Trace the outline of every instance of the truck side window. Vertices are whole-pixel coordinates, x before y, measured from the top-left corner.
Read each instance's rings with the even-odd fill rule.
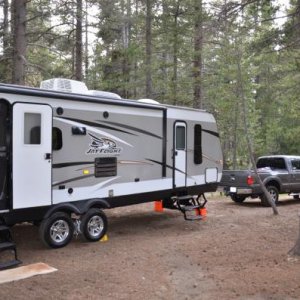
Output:
[[[58,128],[57,127],[53,127],[52,132],[52,149],[57,151],[61,149],[63,145],[62,135],[62,131]]]
[[[201,164],[202,162],[202,129],[201,125],[197,124],[196,124],[194,128],[194,163],[197,164]]]
[[[37,145],[41,144],[41,114],[37,113],[25,113],[24,116],[24,144]]]
[[[258,160],[257,164],[257,168],[264,168],[268,167],[272,169],[273,170],[287,170],[285,162],[283,158],[274,158],[270,157],[272,158],[262,158]]]
[[[300,171],[300,160],[293,160],[291,161],[292,165],[292,169],[295,171]]]

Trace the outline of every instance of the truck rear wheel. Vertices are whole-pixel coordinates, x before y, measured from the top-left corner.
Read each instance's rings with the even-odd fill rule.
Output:
[[[83,234],[86,240],[93,242],[99,241],[106,233],[107,229],[107,220],[106,216],[102,210],[97,208],[92,208],[84,215],[83,216],[81,220],[81,231]]]
[[[235,194],[231,194],[233,195],[230,195],[231,199],[235,202],[238,203],[242,203],[246,198],[246,196],[239,195]]]
[[[66,246],[71,240],[73,236],[74,228],[73,222],[71,218],[67,213],[61,212],[56,212],[48,218],[43,220],[40,225],[39,231],[41,239],[46,246],[53,248],[60,248]]]
[[[271,197],[271,200],[276,204],[278,204],[279,194],[279,193],[278,189],[274,186],[267,186],[267,189]],[[265,195],[261,195],[263,196],[260,196],[261,202],[263,206],[269,207],[270,205]]]

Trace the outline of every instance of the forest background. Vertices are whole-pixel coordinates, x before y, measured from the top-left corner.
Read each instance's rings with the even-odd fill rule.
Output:
[[[92,0],[0,0],[0,82],[18,84],[38,87],[41,81],[51,78],[60,77],[84,81],[89,88],[114,92],[127,99],[151,98],[163,103],[201,108],[213,113],[217,121],[222,143],[225,167],[236,168],[248,166],[249,160],[243,121],[243,106],[245,102],[249,130],[253,140],[255,157],[266,154],[300,154],[300,0],[292,0],[285,3],[274,0]]]

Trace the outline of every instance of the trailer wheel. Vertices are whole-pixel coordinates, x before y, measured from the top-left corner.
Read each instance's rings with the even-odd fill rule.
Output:
[[[49,247],[54,248],[60,248],[66,246],[71,240],[73,236],[74,228],[73,222],[71,218],[67,213],[61,212],[56,212],[48,218],[42,221],[39,229],[40,237],[44,244]]]
[[[107,230],[107,218],[103,211],[99,209],[95,208],[91,208],[85,215],[84,214],[81,220],[81,231],[83,234],[86,240],[93,242],[99,241],[105,234]]]
[[[300,195],[295,195],[292,197],[296,200],[299,200],[300,199]]]
[[[234,202],[238,203],[242,203],[246,198],[246,196],[239,195],[233,194],[229,196],[231,197],[231,198]]]
[[[271,197],[272,201],[276,204],[278,204],[279,194],[279,193],[278,189],[274,186],[270,186],[272,185],[268,186],[267,185],[267,189]],[[261,195],[263,196],[260,196],[261,202],[263,206],[269,207],[270,205],[265,195]]]

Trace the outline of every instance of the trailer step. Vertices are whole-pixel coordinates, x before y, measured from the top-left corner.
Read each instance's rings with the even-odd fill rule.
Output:
[[[2,263],[0,263],[0,270],[3,270],[15,267],[19,265],[20,264],[22,264],[22,261],[18,260],[12,260]]]
[[[15,247],[15,243],[11,242],[3,242],[1,243],[0,244],[0,251],[9,250],[15,250],[16,246]]]
[[[200,209],[204,208],[205,205],[207,201],[203,193],[197,196],[197,197],[189,195],[180,196],[176,196],[171,199],[174,201],[174,204],[177,208],[179,210],[183,213],[184,217],[184,219],[189,221],[200,220],[204,217],[200,215]],[[200,199],[203,198],[203,201]]]
[[[194,211],[201,208],[199,205],[185,205],[187,206],[182,206],[181,209],[187,212],[190,211]]]
[[[4,270],[5,269],[14,267],[22,263],[17,257],[17,255],[16,244],[13,242],[11,234],[10,229],[7,225],[3,224],[0,224],[0,270]]]
[[[0,231],[4,231],[9,230],[9,227],[6,225],[0,225]]]

